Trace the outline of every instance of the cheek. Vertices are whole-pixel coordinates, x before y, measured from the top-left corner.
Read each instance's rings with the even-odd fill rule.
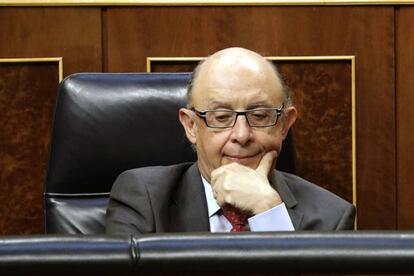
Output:
[[[209,137],[206,141],[206,146],[208,151],[209,149],[210,153],[210,157],[215,159],[216,160],[221,159],[221,154],[222,156],[223,149],[226,144],[228,140],[228,135],[225,133],[211,133]]]
[[[264,132],[257,136],[257,140],[266,151],[275,150],[276,150],[279,154],[281,149],[283,140],[283,136],[281,135],[280,131],[273,131],[268,133]]]
[[[200,135],[201,139],[199,139],[200,143],[200,147],[201,146],[203,151],[208,158],[208,162],[215,163],[213,162],[218,162],[221,158],[222,152],[224,147],[228,140],[229,136],[227,132],[222,132],[205,130],[201,132],[200,131]]]

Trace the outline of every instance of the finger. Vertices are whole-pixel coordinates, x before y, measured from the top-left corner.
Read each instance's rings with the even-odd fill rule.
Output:
[[[214,197],[218,205],[221,206],[224,204],[224,194],[221,188],[221,184],[222,184],[220,180],[217,180],[219,181],[215,183],[218,184],[214,187],[213,192]]]
[[[267,152],[262,158],[256,170],[259,173],[263,175],[268,176],[269,173],[273,166],[273,164],[277,156],[277,152],[275,151],[269,151],[271,152]]]
[[[216,199],[217,204],[221,207],[226,204],[224,198],[222,194],[217,194]]]
[[[211,176],[211,185],[215,185],[214,184],[217,180],[217,178],[221,175],[227,170],[228,170],[229,166],[233,165],[231,164],[226,164],[212,171]]]
[[[211,172],[211,183],[210,183],[212,186],[213,188],[218,178],[221,174],[223,171],[218,169],[221,169],[219,168]]]

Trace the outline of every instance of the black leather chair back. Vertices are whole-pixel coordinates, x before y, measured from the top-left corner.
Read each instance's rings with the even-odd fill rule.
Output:
[[[156,165],[167,165],[196,160],[196,156],[185,136],[184,131],[178,120],[178,109],[186,105],[186,88],[190,75],[185,73],[118,74],[108,73],[83,73],[69,76],[61,84],[59,88],[53,123],[49,162],[45,188],[45,225],[47,233],[90,234],[103,233],[105,228],[105,214],[109,193],[114,180],[122,171],[133,168]],[[292,142],[289,138],[277,165],[283,170],[294,172],[294,152]]]

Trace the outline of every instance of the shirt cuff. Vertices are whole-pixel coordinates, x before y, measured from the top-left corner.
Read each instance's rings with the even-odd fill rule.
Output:
[[[286,208],[285,204],[282,201],[282,203],[264,212],[249,218],[248,220],[250,231],[254,232],[261,231],[293,231],[295,230]]]

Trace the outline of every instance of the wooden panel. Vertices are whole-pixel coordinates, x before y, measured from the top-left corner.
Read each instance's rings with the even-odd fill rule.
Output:
[[[357,84],[356,89],[357,100],[357,168],[359,229],[396,229],[396,184],[395,91],[393,75],[394,71],[394,7],[202,7],[136,7],[134,8],[110,8],[107,12],[107,58],[108,70],[118,72],[145,71],[147,56],[206,56],[222,48],[233,46],[241,46],[257,51],[266,56],[291,56],[356,55]],[[308,156],[309,160],[318,161],[317,157]],[[318,135],[315,131],[312,135]]]
[[[149,72],[192,72],[197,65],[199,61],[191,60],[187,61],[151,61],[150,68]]]
[[[101,30],[101,13],[99,8],[22,8],[0,7],[0,58],[24,57],[28,58],[37,57],[63,57],[64,63],[64,67],[63,71],[66,76],[75,72],[94,71],[102,71]]]
[[[0,223],[0,234],[26,234],[43,233],[43,185],[45,177],[52,111],[54,106],[56,89],[59,79],[59,70],[57,62],[51,63],[0,63],[0,111],[2,115],[0,119]]]
[[[279,67],[293,93],[293,101],[298,110],[298,119],[293,128],[294,139],[296,148],[297,174],[337,194],[351,202],[353,198],[352,167],[352,81],[351,62],[318,62],[295,62],[287,63],[282,61]]]
[[[397,129],[398,169],[398,229],[414,229],[414,187],[413,183],[414,175],[414,96],[414,80],[412,76],[413,72],[414,56],[414,7],[404,7],[397,11],[396,29],[397,63],[397,73],[396,77],[397,85]]]
[[[43,202],[42,197],[48,150],[49,136],[53,106],[58,83],[57,74],[57,66],[50,67],[37,64],[31,64],[26,66],[3,68],[0,76],[3,86],[0,85],[1,112],[0,141],[2,146],[0,156],[0,223],[0,234],[30,234],[43,232]],[[64,75],[86,71],[102,71],[102,65],[101,12],[99,8],[21,8],[1,7],[0,12],[0,58],[63,57]]]

